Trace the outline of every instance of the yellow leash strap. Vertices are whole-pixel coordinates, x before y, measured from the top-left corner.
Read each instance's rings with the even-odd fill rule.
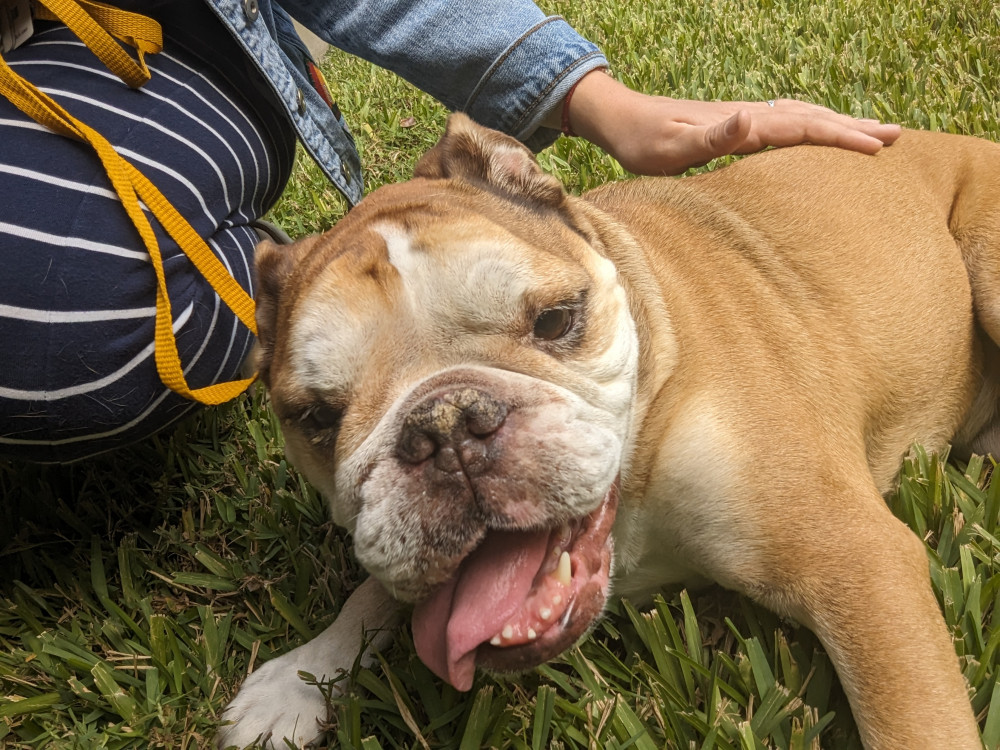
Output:
[[[201,237],[147,178],[117,152],[105,138],[84,123],[74,118],[60,105],[14,72],[0,56],[0,93],[36,122],[60,134],[86,142],[98,155],[121,202],[140,235],[149,253],[157,280],[155,342],[155,360],[160,378],[167,387],[181,395],[208,405],[215,405],[235,398],[253,382],[256,377],[191,389],[187,384],[172,327],[173,319],[161,254],[155,234],[139,203],[140,199],[226,304],[249,330],[256,335],[253,300],[233,278]],[[163,47],[159,25],[150,19],[96,3],[70,0],[39,0],[57,18],[67,24],[109,68],[131,86],[139,87],[150,78],[144,63],[136,64],[102,27],[107,22],[107,28],[128,43],[140,39],[139,56],[141,62],[143,50],[154,53]]]
[[[144,60],[144,53],[155,54],[162,51],[162,33],[159,23],[145,16],[87,0],[36,0],[35,17],[45,20],[59,20],[72,30],[105,65],[108,69],[120,78],[132,88],[139,88],[151,78]],[[137,50],[138,63],[131,58],[121,46],[112,39],[111,34]]]

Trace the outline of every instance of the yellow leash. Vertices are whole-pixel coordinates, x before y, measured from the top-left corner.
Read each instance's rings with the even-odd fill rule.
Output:
[[[36,122],[56,132],[89,144],[99,157],[121,202],[140,235],[149,253],[157,280],[155,342],[155,362],[162,382],[176,393],[207,405],[219,404],[236,397],[254,381],[255,377],[191,389],[185,378],[172,325],[173,320],[161,254],[154,232],[140,205],[141,200],[224,302],[250,331],[256,336],[254,301],[233,278],[201,237],[147,178],[116,151],[104,137],[72,116],[56,102],[14,72],[0,56],[0,93]],[[151,78],[144,61],[144,53],[154,54],[162,50],[162,32],[157,22],[144,16],[87,0],[40,0],[36,17],[61,21],[75,33],[108,68],[132,88],[139,88]],[[112,35],[137,50],[138,63],[130,57]]]

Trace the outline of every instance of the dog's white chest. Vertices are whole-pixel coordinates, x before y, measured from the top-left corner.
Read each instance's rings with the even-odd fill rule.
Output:
[[[725,585],[730,572],[752,563],[755,551],[739,541],[754,538],[746,526],[753,523],[748,517],[734,529],[732,512],[726,508],[739,495],[734,489],[742,473],[735,438],[712,404],[711,397],[704,395],[692,399],[666,427],[655,462],[656,470],[649,480],[641,507],[630,507],[626,496],[616,524],[615,592],[636,600],[648,597],[661,588],[676,585],[696,586],[714,580]]]

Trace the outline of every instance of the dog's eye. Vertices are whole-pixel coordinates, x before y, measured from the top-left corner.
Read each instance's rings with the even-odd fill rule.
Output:
[[[338,428],[342,417],[342,411],[327,404],[318,404],[307,409],[303,414],[300,421],[303,427],[308,431],[316,433],[330,430]]]
[[[534,321],[533,334],[536,339],[551,341],[561,338],[567,334],[572,326],[574,316],[571,309],[564,307],[555,307],[542,311]]]

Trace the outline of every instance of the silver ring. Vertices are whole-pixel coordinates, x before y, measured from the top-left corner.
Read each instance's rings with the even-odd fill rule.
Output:
[[[771,99],[770,100],[766,100],[766,104],[771,108],[775,107],[775,100]]]

